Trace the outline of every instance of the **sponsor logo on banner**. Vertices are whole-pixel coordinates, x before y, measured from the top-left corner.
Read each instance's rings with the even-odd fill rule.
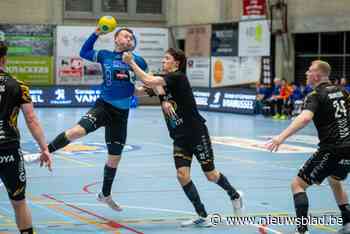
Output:
[[[210,96],[210,92],[208,91],[193,91],[194,95],[197,106],[202,107],[207,107],[208,105],[208,100]]]
[[[99,98],[101,91],[99,90],[86,90],[76,89],[74,91],[75,95],[75,99],[79,102],[77,103],[93,103]]]
[[[44,103],[44,101],[42,96],[43,94],[43,90],[39,89],[30,89],[30,94],[32,101],[34,104],[37,103]]]
[[[241,148],[248,149],[263,151],[268,151],[265,147],[266,141],[262,141],[253,139],[240,138],[236,137],[212,137],[211,139],[213,143],[237,147]],[[279,149],[276,153],[284,154],[289,153],[287,154],[294,153],[311,153],[315,152],[315,148],[308,147],[304,147],[287,144],[282,144],[279,148]]]
[[[239,56],[252,56],[250,57],[259,56],[270,56],[270,35],[269,22],[266,20],[256,20],[254,21],[243,21],[239,23]]]
[[[249,90],[239,89],[232,90],[222,89],[193,88],[195,100],[199,109],[204,110],[210,110],[224,112],[237,113],[254,114],[255,107],[256,101],[256,95]]]
[[[266,16],[266,0],[243,0],[243,10],[242,19],[252,19],[265,18]]]
[[[77,86],[57,86],[55,87],[31,87],[30,92],[31,97],[33,102],[36,106],[41,106],[45,107],[56,106],[79,107],[79,106],[84,107],[91,107],[100,96],[101,92],[100,90],[92,87],[81,87],[77,88]]]
[[[69,98],[66,98],[65,91],[65,89],[61,88],[63,89],[56,89],[54,92],[55,97],[54,99],[49,101],[51,105],[52,104],[71,104],[72,102],[73,101]]]

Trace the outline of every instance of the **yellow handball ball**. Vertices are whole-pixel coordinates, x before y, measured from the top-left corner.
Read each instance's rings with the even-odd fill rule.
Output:
[[[117,23],[116,19],[112,16],[102,16],[98,21],[98,26],[101,31],[105,33],[111,32],[117,27]]]

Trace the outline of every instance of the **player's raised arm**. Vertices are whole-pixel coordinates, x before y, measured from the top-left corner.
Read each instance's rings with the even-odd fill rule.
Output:
[[[81,57],[90,61],[97,62],[97,59],[98,51],[94,50],[94,45],[100,35],[104,34],[103,31],[102,33],[98,27],[89,37],[84,43],[80,51],[80,57]]]

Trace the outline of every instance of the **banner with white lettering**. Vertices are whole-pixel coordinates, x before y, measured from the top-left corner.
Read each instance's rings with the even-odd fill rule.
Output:
[[[255,114],[256,98],[256,94],[255,90],[249,89],[231,88],[233,89],[221,88],[193,88],[193,91],[196,102],[199,109],[202,110],[234,113],[251,114]]]
[[[266,0],[243,0],[243,6],[242,19],[251,19],[266,18]]]
[[[7,67],[8,71],[18,79],[32,85],[49,85],[53,84],[53,37],[54,25],[40,25],[18,24],[0,24],[0,34],[3,39],[5,39],[8,45]]]
[[[100,91],[99,87],[89,86],[91,87],[85,86],[56,86],[46,87],[34,86],[30,88],[30,94],[33,102],[35,106],[42,107],[51,107],[55,106],[60,107],[88,107],[92,106],[100,95]]]

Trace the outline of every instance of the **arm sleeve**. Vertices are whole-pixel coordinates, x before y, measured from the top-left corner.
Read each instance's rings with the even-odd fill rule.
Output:
[[[94,33],[90,35],[90,36],[85,42],[82,47],[80,51],[80,57],[81,57],[90,61],[95,62],[100,62],[101,59],[99,58],[98,53],[99,52],[93,49],[94,45],[98,38],[97,34],[95,33]]]
[[[30,103],[32,102],[29,90],[29,87],[23,83],[22,82],[18,82],[19,88],[19,94],[18,99],[19,97],[19,103],[22,104]]]
[[[303,105],[303,110],[308,110],[314,113],[316,112],[320,104],[320,102],[317,93],[314,91],[310,93],[306,98]]]

